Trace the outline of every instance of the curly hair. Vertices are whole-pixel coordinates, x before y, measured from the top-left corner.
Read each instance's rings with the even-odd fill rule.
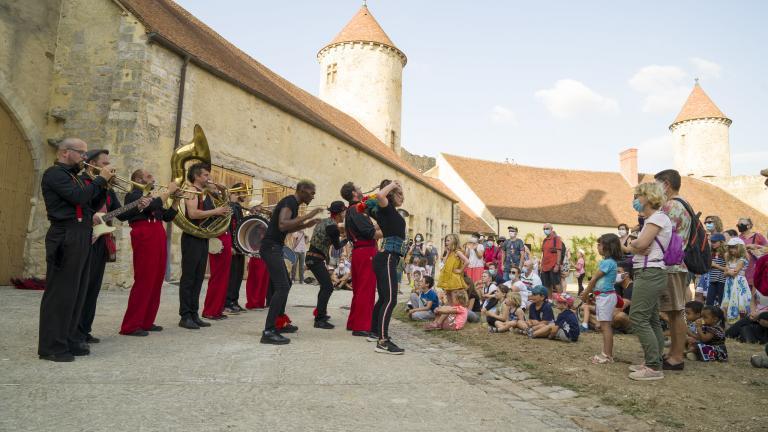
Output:
[[[654,209],[658,209],[665,203],[666,199],[662,186],[655,182],[643,183],[636,186],[635,193],[638,196],[643,196],[647,200],[649,205]]]

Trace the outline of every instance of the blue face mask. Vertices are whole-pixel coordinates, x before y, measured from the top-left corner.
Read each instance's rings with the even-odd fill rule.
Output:
[[[543,231],[545,235],[545,236],[549,236],[551,232],[551,229],[544,229]]]
[[[642,203],[640,202],[639,198],[637,198],[633,200],[633,208],[638,212],[642,212],[642,211],[644,207]]]
[[[705,224],[707,230],[709,231],[713,231],[715,226],[714,225],[713,223],[709,223]]]

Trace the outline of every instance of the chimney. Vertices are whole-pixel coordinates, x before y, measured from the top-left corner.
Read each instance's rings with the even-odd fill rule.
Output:
[[[631,187],[635,187],[638,183],[637,148],[631,148],[620,152],[620,172],[624,178]]]

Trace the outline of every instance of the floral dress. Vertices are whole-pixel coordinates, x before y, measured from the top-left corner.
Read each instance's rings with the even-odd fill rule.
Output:
[[[725,333],[723,329],[717,326],[702,325],[702,332],[713,334],[713,338],[708,342],[698,342],[696,345],[696,351],[695,353],[699,361],[728,361],[728,354],[725,343]]]
[[[733,324],[740,319],[740,315],[744,316],[750,313],[751,292],[745,276],[745,271],[748,261],[742,257],[737,260],[728,262],[728,270],[734,270],[740,261],[744,263],[742,269],[737,276],[727,276],[725,286],[721,307],[725,311],[726,319],[729,324]]]
[[[461,259],[460,259],[455,251],[451,251],[446,257],[437,282],[437,287],[449,291],[458,290],[468,288],[464,280],[463,273],[455,273],[454,270],[460,269],[462,265]]]

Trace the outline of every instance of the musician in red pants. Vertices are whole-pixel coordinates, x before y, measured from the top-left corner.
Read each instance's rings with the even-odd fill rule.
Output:
[[[267,293],[270,279],[265,262],[259,257],[250,257],[248,264],[248,275],[246,285],[246,309],[262,309],[266,307]]]
[[[363,196],[361,189],[351,182],[342,185],[340,193],[343,199],[349,203],[345,218],[345,227],[347,234],[347,239],[353,243],[353,249],[351,257],[351,267],[353,295],[346,329],[352,331],[353,336],[369,336],[375,300],[376,286],[376,277],[373,270],[372,262],[373,258],[378,252],[376,239],[381,238],[381,233],[366,214],[356,211],[354,207],[362,200]]]
[[[171,222],[177,214],[178,200],[176,194],[178,186],[172,181],[167,187],[166,191],[156,198],[144,197],[142,191],[135,188],[125,196],[125,205],[138,200],[144,201],[138,207],[118,216],[118,220],[127,221],[131,227],[131,241],[133,253],[134,282],[130,292],[127,308],[119,334],[135,336],[147,336],[149,331],[161,331],[162,327],[154,323],[160,303],[161,290],[165,272],[167,253],[166,233],[162,222]],[[155,180],[152,174],[140,168],[132,174],[131,180],[143,184],[154,184]],[[170,208],[164,208],[164,204],[171,195],[175,197]]]
[[[230,231],[226,231],[218,237],[222,246],[221,250],[216,253],[209,253],[210,273],[207,290],[202,313],[203,317],[210,320],[219,320],[228,318],[223,313],[229,282],[230,269],[232,260],[232,239]]]

